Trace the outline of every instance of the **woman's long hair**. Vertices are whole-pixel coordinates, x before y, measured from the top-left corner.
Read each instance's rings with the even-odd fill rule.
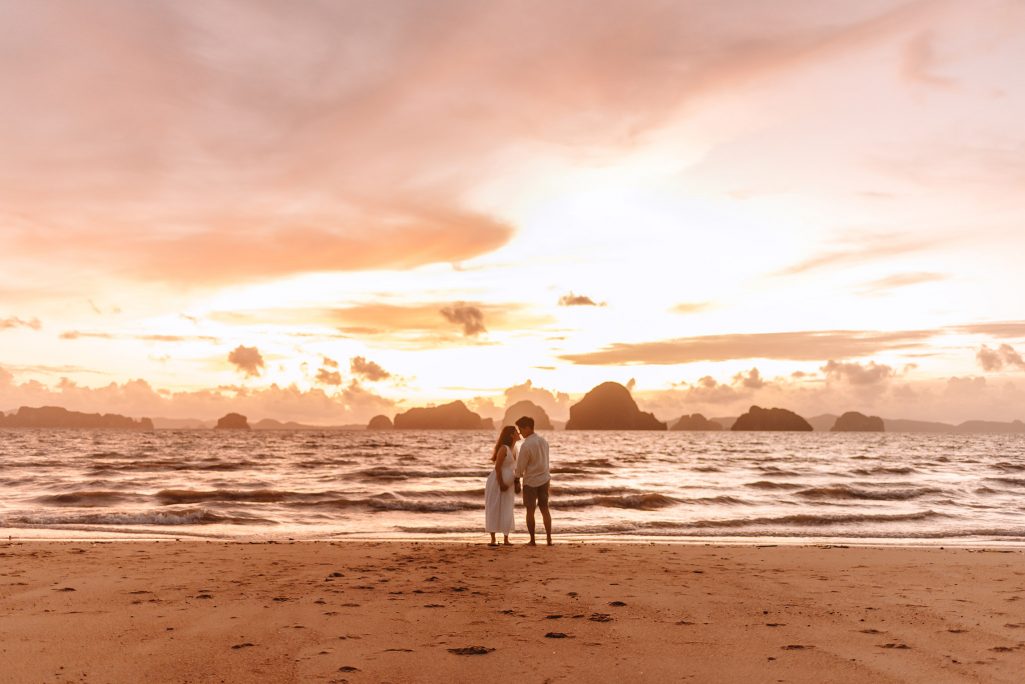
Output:
[[[502,446],[507,446],[511,450],[517,430],[515,426],[504,426],[500,433],[493,451],[492,457],[492,461],[496,462],[499,451]]]

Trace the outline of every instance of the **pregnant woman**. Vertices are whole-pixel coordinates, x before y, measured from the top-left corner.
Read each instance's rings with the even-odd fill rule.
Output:
[[[514,529],[514,504],[515,500],[514,473],[515,462],[512,447],[520,439],[516,426],[504,426],[497,441],[491,458],[494,466],[487,479],[485,491],[485,520],[486,530],[491,536],[490,546],[497,546],[496,533],[503,533],[505,545],[510,545],[508,534]]]

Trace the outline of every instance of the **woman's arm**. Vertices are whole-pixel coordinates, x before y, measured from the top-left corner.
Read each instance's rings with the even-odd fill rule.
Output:
[[[495,463],[495,470],[497,482],[502,492],[506,491],[508,489],[509,485],[504,482],[502,476],[502,466],[508,452],[508,448],[503,446],[500,450]]]

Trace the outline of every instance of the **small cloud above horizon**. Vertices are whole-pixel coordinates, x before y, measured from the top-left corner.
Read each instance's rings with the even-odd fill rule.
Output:
[[[247,377],[255,377],[260,375],[265,366],[264,360],[261,354],[256,347],[248,347],[240,345],[228,354],[227,360],[232,364]]]
[[[484,322],[484,315],[480,308],[460,302],[450,306],[442,308],[440,312],[445,319],[452,323],[462,325],[463,329],[464,335],[470,337],[476,336],[487,332]]]
[[[590,297],[583,295],[578,295],[571,292],[559,298],[558,306],[568,307],[579,306],[602,307],[608,306],[606,302],[597,302]]]

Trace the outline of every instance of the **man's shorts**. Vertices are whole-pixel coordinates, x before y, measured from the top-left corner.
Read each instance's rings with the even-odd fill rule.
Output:
[[[549,497],[550,481],[542,485],[534,487],[524,484],[522,488],[523,492],[523,502],[526,507],[531,510],[537,505],[543,507],[547,507],[549,503]]]

